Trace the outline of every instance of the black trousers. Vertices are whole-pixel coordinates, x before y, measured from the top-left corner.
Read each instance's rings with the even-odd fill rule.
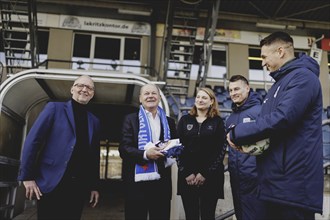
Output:
[[[87,187],[85,186],[84,182],[74,178],[65,178],[60,182],[54,190],[49,193],[43,193],[42,197],[37,203],[37,208],[38,220],[62,219],[73,220],[80,220],[81,216],[84,205],[88,195]]]
[[[198,219],[207,220],[214,220],[215,218],[215,212],[218,199],[216,196],[208,196],[198,195],[200,194],[196,192],[198,191],[193,191],[190,193],[186,193],[181,195],[186,217],[186,220],[200,220]]]
[[[231,179],[231,187],[232,193],[235,212],[235,217],[236,215],[237,220],[265,220],[265,206],[264,202],[258,199],[257,196],[256,187],[254,188],[250,188],[250,191],[244,190],[246,192],[242,192],[238,185],[239,185],[239,180],[233,181],[232,182],[233,178]]]
[[[152,195],[154,196],[143,199],[126,199],[125,202],[125,219],[128,220],[148,220],[146,219],[153,220],[169,220],[170,218],[170,200],[168,199],[157,199],[157,195]]]

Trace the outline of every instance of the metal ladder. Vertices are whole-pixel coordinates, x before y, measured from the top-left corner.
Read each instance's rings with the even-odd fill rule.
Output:
[[[15,175],[18,171],[19,166],[20,162],[19,160],[3,156],[0,156],[0,165],[2,173],[1,174],[0,188],[1,190],[1,197],[2,201],[0,207],[0,218],[3,219],[13,219],[15,200],[18,183],[16,180],[16,175]]]
[[[193,62],[196,39],[197,30],[199,23],[199,4],[185,4],[178,0],[172,0],[170,2],[167,26],[165,55],[164,64],[164,81],[166,81],[166,88],[173,94],[182,95],[186,95],[188,92],[189,83],[191,70]]]
[[[164,81],[166,81],[165,92],[168,98],[172,98],[174,100],[178,100],[173,96],[180,97],[179,100],[185,100],[188,95],[189,86],[193,86],[194,88],[204,86],[207,76],[208,68],[213,46],[213,38],[215,33],[219,10],[220,0],[201,0],[189,1],[196,3],[192,4],[184,4],[185,1],[175,0],[171,0],[168,9],[168,14],[166,34],[166,46],[164,64]],[[195,54],[196,39],[197,33],[199,27],[205,27],[204,35],[204,39],[200,41],[205,55],[199,59],[199,68],[196,83],[197,84],[191,85],[191,72]],[[179,109],[179,118],[181,111],[187,111],[187,108],[178,101],[175,101],[174,106],[169,106],[173,109],[174,108]],[[207,17],[206,22],[203,23],[200,15],[204,12],[201,10],[207,6]]]
[[[1,0],[0,6],[0,10],[2,23],[2,33],[3,45],[5,56],[5,63],[7,75],[9,76],[25,69],[29,69],[35,67],[39,61],[38,45],[37,40],[37,21],[36,4],[35,0]]]
[[[200,88],[201,87],[205,87],[206,81],[208,77],[208,73],[210,64],[209,62],[212,54],[213,43],[216,30],[219,11],[220,4],[220,0],[213,0],[212,3],[212,7],[209,7],[208,12],[208,20],[204,31],[203,48],[204,52],[202,57],[200,60],[198,74],[196,82],[196,87]]]

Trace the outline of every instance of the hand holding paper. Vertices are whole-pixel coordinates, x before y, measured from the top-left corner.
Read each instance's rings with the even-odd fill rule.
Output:
[[[165,142],[161,142],[155,145],[161,148],[161,153],[162,153],[167,157],[176,157],[180,155],[184,147],[183,148],[182,144],[181,144],[179,139],[172,139]]]

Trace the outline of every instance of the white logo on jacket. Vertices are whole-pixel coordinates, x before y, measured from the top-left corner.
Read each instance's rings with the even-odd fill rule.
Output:
[[[187,124],[187,130],[189,131],[193,128],[193,124]]]
[[[246,123],[252,122],[256,121],[248,117],[247,118],[243,118],[243,123]]]
[[[251,122],[251,118],[243,118],[243,123],[246,123]]]

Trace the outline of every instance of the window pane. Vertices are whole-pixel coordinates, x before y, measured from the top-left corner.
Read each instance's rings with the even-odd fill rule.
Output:
[[[261,52],[260,49],[254,48],[249,48],[249,56],[252,57],[260,57]]]
[[[125,46],[123,66],[123,72],[128,73],[137,73],[137,74],[141,73],[145,73],[147,72],[143,71],[145,69],[142,69],[138,66],[141,66],[140,56],[141,50],[141,41],[140,39],[126,38],[125,41]]]
[[[72,69],[89,69],[90,65],[86,63],[90,62],[90,55],[91,39],[91,35],[83,34],[75,34],[74,43],[73,54],[72,61],[74,61],[74,63],[72,65]]]
[[[127,60],[140,60],[140,51],[141,43],[140,39],[136,39],[126,38],[125,41],[125,48],[124,59]]]
[[[226,51],[224,50],[212,50],[212,63],[210,71],[209,69],[208,77],[217,78],[224,78],[224,74],[228,73],[227,72],[227,69],[226,64],[227,66],[226,55]]]
[[[221,51],[213,50],[212,53],[212,65],[219,66],[226,66],[226,51]]]
[[[74,46],[73,55],[75,57],[89,58],[90,56],[90,55],[91,35],[79,34],[75,34],[74,42]]]
[[[252,69],[262,70],[263,69],[262,66],[262,61],[260,60],[255,60],[249,59],[249,68]]]
[[[262,66],[262,61],[260,55],[261,57],[261,52],[260,48],[249,48],[249,80],[256,81],[270,81],[273,79],[269,76],[269,72],[265,69],[265,71]]]
[[[95,42],[95,53],[94,58],[105,59],[115,60],[119,60],[120,50],[120,39],[110,38],[106,38],[96,37]]]
[[[39,61],[41,62],[45,61],[48,57],[48,51],[49,35],[49,31],[47,30],[40,30],[37,32],[39,56]]]
[[[258,48],[249,48],[249,69],[259,70],[263,70],[262,63],[262,61],[260,57],[261,53],[260,49]]]
[[[223,78],[224,74],[226,74],[227,70],[226,64],[227,65],[226,51],[225,49],[221,50],[220,51],[218,47],[218,50],[212,50],[211,58],[212,62],[208,70],[208,76],[206,77],[215,78]],[[201,59],[203,59],[204,55],[204,50],[202,46],[195,46],[194,56],[192,68],[191,73],[191,79],[196,79],[198,74],[199,66]],[[204,74],[205,67],[203,65],[201,71],[201,76],[205,75]]]
[[[47,55],[48,51],[49,34],[49,31],[41,31],[39,30],[37,34],[38,36],[38,40],[39,54],[43,54]]]
[[[256,69],[250,69],[249,72],[249,80],[256,81],[271,81],[272,79],[273,78],[269,75],[269,71],[260,70]]]

